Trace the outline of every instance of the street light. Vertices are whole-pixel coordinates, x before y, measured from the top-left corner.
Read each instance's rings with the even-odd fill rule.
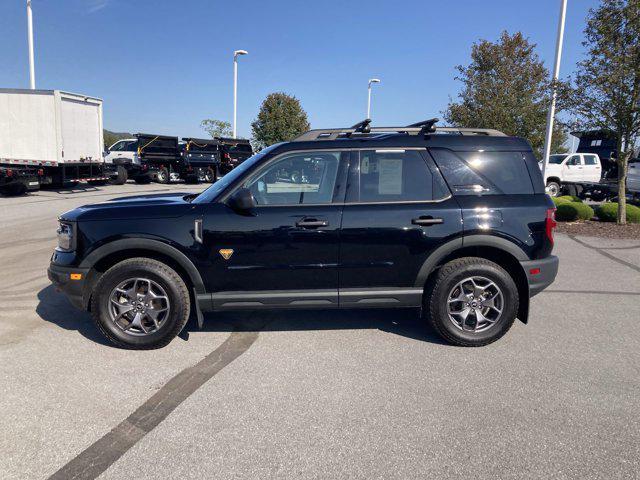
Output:
[[[543,160],[542,173],[543,179],[546,185],[545,174],[549,159],[552,137],[555,109],[557,89],[554,83],[558,80],[562,50],[564,32],[566,15],[567,0],[561,0],[560,17],[558,27],[556,48],[553,75],[552,77],[554,84],[552,91],[550,106],[547,119],[547,127],[543,152]]]
[[[368,95],[367,110],[367,114],[366,118],[369,119],[370,117],[371,97],[371,89],[372,83],[380,83],[381,81],[380,79],[374,78],[373,79],[369,79],[368,84]]]
[[[32,17],[31,0],[27,0],[27,10],[28,32],[28,44],[29,62],[30,84],[30,89],[35,89],[35,75],[34,60],[33,37],[33,26]]]
[[[234,83],[233,94],[234,98],[233,113],[233,138],[236,138],[236,134],[237,130],[236,131],[237,117],[237,57],[242,55],[246,55],[249,53],[245,50],[235,50],[234,53]]]

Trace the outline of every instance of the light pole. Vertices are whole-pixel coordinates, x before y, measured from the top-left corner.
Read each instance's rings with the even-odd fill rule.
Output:
[[[547,119],[547,127],[543,152],[543,162],[542,173],[543,179],[546,183],[545,173],[549,158],[550,152],[553,128],[557,90],[555,84],[552,89],[551,102]],[[564,32],[566,15],[567,0],[561,0],[560,18],[559,20],[556,47],[554,67],[552,79],[554,83],[558,80],[562,50]]]
[[[367,110],[367,114],[366,118],[369,119],[370,117],[371,97],[372,82],[373,83],[381,83],[380,79],[374,78],[373,79],[369,79],[368,84],[368,93]]]
[[[30,89],[35,89],[35,76],[34,59],[33,36],[32,13],[31,4],[31,0],[27,0],[27,10],[28,32],[29,74],[30,72]]]
[[[236,129],[237,121],[237,57],[242,55],[246,55],[249,53],[245,50],[235,50],[234,53],[234,76],[233,99],[234,103],[233,106],[233,138],[236,138],[237,128]]]

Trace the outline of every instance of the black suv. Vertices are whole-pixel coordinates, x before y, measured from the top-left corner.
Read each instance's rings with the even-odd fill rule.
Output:
[[[496,340],[508,331],[516,317],[527,323],[530,298],[554,282],[559,260],[553,255],[554,207],[545,191],[538,164],[527,141],[490,130],[434,127],[433,119],[406,127],[371,128],[368,120],[348,129],[312,130],[289,142],[274,145],[251,157],[200,194],[170,194],[129,197],[77,208],[60,216],[58,243],[48,271],[49,277],[79,309],[89,309],[100,330],[116,345],[137,349],[163,347],[182,330],[193,309],[201,326],[204,311],[405,307],[417,307],[443,338],[460,346],[481,346]]]

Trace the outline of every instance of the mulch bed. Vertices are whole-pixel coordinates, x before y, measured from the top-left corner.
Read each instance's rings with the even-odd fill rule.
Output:
[[[558,222],[557,232],[572,235],[598,237],[614,239],[636,239],[640,240],[640,224],[617,225],[616,223],[608,222],[586,221],[582,222]]]

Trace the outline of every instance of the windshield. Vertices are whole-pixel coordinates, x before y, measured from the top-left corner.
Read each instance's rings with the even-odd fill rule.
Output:
[[[210,203],[214,201],[216,197],[237,179],[241,177],[245,172],[249,170],[267,154],[275,148],[279,144],[275,144],[264,149],[258,153],[252,156],[243,162],[237,167],[232,170],[223,177],[201,193],[193,201],[193,203]]]
[[[566,159],[568,155],[564,154],[558,154],[554,155],[549,156],[549,164],[560,164]]]

